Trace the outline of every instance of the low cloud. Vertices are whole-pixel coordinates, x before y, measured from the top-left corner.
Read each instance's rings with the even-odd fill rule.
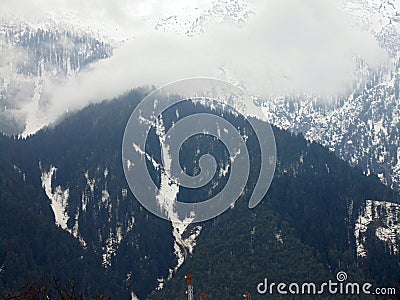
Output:
[[[45,88],[50,100],[47,110],[48,115],[57,116],[68,110],[81,108],[89,103],[115,97],[133,88],[144,85],[161,85],[180,79],[199,76],[222,77],[244,84],[251,93],[261,96],[294,92],[332,94],[342,92],[345,86],[353,79],[355,68],[353,60],[356,56],[363,59],[372,67],[376,67],[385,62],[387,56],[371,34],[356,27],[352,19],[341,9],[339,2],[324,0],[309,0],[305,1],[291,0],[255,0],[249,4],[254,8],[255,14],[251,15],[248,22],[241,24],[234,24],[228,19],[221,24],[207,23],[204,34],[189,37],[169,32],[131,29],[136,37],[121,44],[110,58],[93,63],[89,69],[80,73],[73,79],[61,84],[47,84]],[[130,26],[127,11],[121,10],[120,1],[116,1],[116,7],[108,7],[103,0],[102,14],[109,14],[111,19],[119,20],[119,26]],[[149,16],[155,12],[162,14],[155,1],[151,1],[149,6],[141,6],[142,14]]]

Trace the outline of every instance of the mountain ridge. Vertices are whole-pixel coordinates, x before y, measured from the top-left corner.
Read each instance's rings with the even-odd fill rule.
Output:
[[[133,293],[141,299],[158,288],[161,296],[167,293],[180,293],[182,273],[191,270],[202,261],[195,250],[204,247],[221,247],[218,227],[225,232],[234,226],[237,217],[247,227],[236,231],[237,237],[227,238],[223,251],[232,248],[234,252],[251,249],[246,247],[239,251],[238,247],[253,236],[243,233],[252,231],[255,225],[254,241],[261,252],[265,247],[264,242],[280,245],[280,240],[297,244],[300,248],[292,248],[296,257],[301,249],[310,253],[304,265],[312,268],[317,259],[317,269],[327,276],[338,269],[346,260],[356,278],[372,278],[377,284],[386,278],[390,284],[392,276],[399,273],[394,264],[392,274],[374,276],[366,269],[381,270],[373,260],[377,258],[390,264],[398,257],[385,248],[398,244],[367,234],[363,244],[367,252],[366,257],[357,258],[356,222],[368,199],[400,202],[398,194],[381,184],[375,175],[365,176],[360,169],[349,168],[346,162],[337,159],[334,154],[317,144],[307,141],[300,135],[274,129],[278,147],[278,163],[273,185],[259,208],[250,211],[246,206],[246,194],[227,212],[215,219],[200,225],[202,231],[196,235],[196,227],[191,225],[179,236],[187,240],[194,233],[194,249],[185,248],[184,244],[176,244],[171,223],[157,218],[141,207],[130,192],[122,172],[120,147],[125,121],[143,95],[143,91],[132,91],[119,99],[89,106],[82,111],[71,114],[54,128],[47,128],[25,140],[2,137],[2,162],[9,166],[6,170],[18,177],[22,188],[26,185],[31,186],[31,195],[41,194],[38,204],[52,214],[53,227],[57,224],[57,211],[50,205],[68,190],[68,201],[63,207],[69,218],[62,226],[81,249],[95,252],[97,266],[102,266],[106,273],[117,274],[120,287],[127,294]],[[202,106],[191,105],[180,108],[188,112],[210,111]],[[268,229],[268,239],[256,238],[263,226]],[[228,114],[226,118],[243,126],[243,120]],[[51,183],[43,186],[42,179],[45,174],[51,178]],[[263,215],[272,215],[277,225],[268,222]],[[184,156],[185,164],[193,165],[190,156]],[[303,277],[304,273],[294,273],[292,280]],[[264,259],[254,248],[254,256],[249,257]],[[228,286],[229,294],[238,292],[236,288]],[[216,273],[212,272],[210,284],[214,285]],[[183,265],[178,265],[180,252],[184,260]],[[253,221],[252,213],[259,215],[257,222]],[[371,233],[373,222],[366,226]],[[211,261],[219,257],[217,250],[215,257],[210,256]],[[199,139],[197,147],[205,147]],[[255,143],[250,134],[248,143]],[[275,273],[285,279],[285,273]],[[248,277],[248,269],[241,274]],[[285,264],[290,269],[289,259]],[[248,288],[255,287],[248,282]],[[181,266],[171,273],[177,265]],[[386,231],[391,227],[383,226]],[[46,197],[46,188],[50,193]],[[324,265],[320,270],[318,264]],[[85,243],[79,242],[82,237]]]

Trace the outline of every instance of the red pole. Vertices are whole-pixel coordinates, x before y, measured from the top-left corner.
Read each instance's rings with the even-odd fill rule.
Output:
[[[187,284],[188,286],[192,286],[193,284],[193,279],[191,274],[188,274],[187,277]]]

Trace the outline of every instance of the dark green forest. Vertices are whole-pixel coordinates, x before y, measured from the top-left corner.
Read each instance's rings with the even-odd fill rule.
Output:
[[[260,152],[257,139],[247,120],[230,111],[224,111],[224,118],[249,137],[246,143],[251,157],[251,172],[245,191],[232,208],[216,218],[200,224],[203,228],[193,253],[187,255],[185,263],[166,283],[162,291],[155,291],[158,278],[168,278],[170,270],[177,265],[171,223],[155,217],[139,204],[130,191],[124,176],[121,160],[121,146],[124,129],[131,112],[146,93],[146,90],[134,90],[114,100],[88,106],[81,111],[69,114],[61,121],[24,140],[13,137],[0,136],[0,295],[4,297],[11,291],[36,282],[52,282],[55,276],[62,287],[72,283],[85,300],[101,295],[115,299],[130,299],[132,290],[141,299],[185,299],[186,284],[184,276],[189,273],[194,277],[195,299],[203,292],[211,299],[243,299],[244,292],[249,292],[253,299],[267,299],[256,293],[257,284],[265,278],[277,282],[324,282],[330,279],[334,280],[338,271],[345,271],[352,282],[370,282],[376,286],[392,286],[399,289],[400,267],[399,255],[391,255],[385,243],[377,239],[372,229],[368,234],[366,242],[367,258],[357,257],[354,224],[367,199],[395,202],[399,203],[399,193],[383,185],[375,175],[367,176],[359,169],[351,167],[320,145],[305,140],[303,136],[274,128],[278,156],[275,174],[271,187],[261,203],[252,210],[247,207],[260,167]],[[55,226],[55,218],[41,181],[42,172],[49,170],[52,165],[58,168],[51,187],[69,188],[68,214],[74,217],[79,210],[79,233],[86,242],[85,247],[67,231]],[[205,136],[196,136],[183,145],[180,160],[190,174],[195,174],[199,156],[210,152],[224,167],[229,158],[225,148],[218,139]],[[178,196],[180,201],[194,202],[203,200],[219,190],[227,180],[216,175],[209,184],[198,190],[181,189]],[[207,107],[188,101],[180,104],[178,118],[174,108],[162,115],[168,128],[180,118],[193,113],[204,112],[221,115],[221,109],[211,110]],[[110,266],[102,266],[102,244],[112,228],[122,228],[125,233],[110,261]],[[161,161],[158,141],[153,132],[147,143],[147,150],[157,161]],[[96,181],[92,192],[88,186],[85,173]],[[106,187],[110,197],[106,205],[102,199],[102,192]],[[89,195],[87,207],[83,210],[82,195]],[[75,219],[70,217],[67,228],[73,228]],[[154,169],[152,175],[157,183],[159,173]],[[127,224],[134,218],[133,227]],[[344,296],[331,296],[333,300]],[[109,175],[103,175],[105,167]],[[281,299],[275,294],[272,299]],[[363,296],[355,299],[368,299]]]

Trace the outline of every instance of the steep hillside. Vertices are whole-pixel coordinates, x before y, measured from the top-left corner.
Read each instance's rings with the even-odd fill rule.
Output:
[[[62,264],[64,277],[81,283],[87,294],[93,294],[95,290],[107,290],[115,299],[123,299],[132,293],[142,299],[157,289],[162,289],[152,297],[163,299],[184,297],[183,275],[190,272],[195,275],[198,289],[218,299],[234,299],[246,290],[255,293],[255,284],[267,276],[279,280],[329,280],[339,271],[346,271],[353,280],[371,280],[374,284],[398,286],[399,254],[398,205],[399,195],[382,184],[376,175],[364,175],[361,170],[352,168],[320,145],[308,142],[300,135],[274,129],[278,153],[277,169],[269,192],[260,205],[248,210],[247,205],[259,168],[257,140],[247,121],[235,113],[208,108],[198,104],[185,103],[163,115],[165,126],[186,115],[198,112],[221,114],[246,137],[246,144],[252,157],[251,175],[244,194],[228,212],[208,222],[182,226],[155,217],[135,200],[124,177],[121,161],[121,144],[125,126],[131,112],[146,91],[136,90],[118,99],[90,106],[80,112],[71,114],[55,127],[47,128],[25,140],[2,137],[2,201],[1,219],[4,223],[1,278],[4,288],[14,288],[43,274],[61,277],[60,270],[52,267],[52,253],[60,253],[59,261],[71,262],[68,266]],[[197,174],[198,158],[204,153],[213,154],[220,163],[211,184],[201,189],[183,190],[178,194],[182,201],[197,202],[218,191],[218,185],[226,182],[229,172],[220,172],[229,160],[217,139],[201,135],[183,146],[181,160],[189,173]],[[154,130],[147,151],[160,163],[160,142]],[[23,240],[32,241],[32,251],[40,252],[41,245],[48,245],[40,255],[27,254],[22,246]],[[72,258],[81,256],[89,258],[81,265],[72,263]],[[75,246],[66,247],[67,253],[58,250],[64,239]],[[380,207],[387,200],[386,209],[371,215],[372,207]],[[19,215],[22,209],[32,207],[31,217]],[[47,226],[45,231],[35,224],[37,217]],[[160,175],[155,168],[152,173],[156,182]],[[49,235],[54,237],[55,244],[47,244]],[[105,276],[116,278],[115,285],[107,280]],[[29,256],[29,267],[23,262]],[[96,280],[96,284],[85,284],[91,280]]]

